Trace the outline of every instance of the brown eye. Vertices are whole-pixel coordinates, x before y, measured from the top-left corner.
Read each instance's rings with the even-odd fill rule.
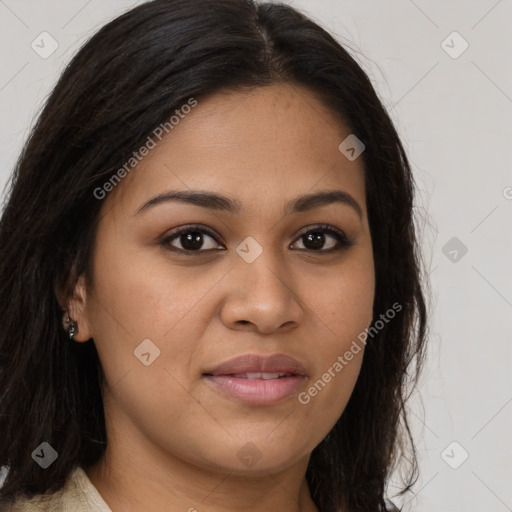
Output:
[[[203,227],[187,226],[189,227],[182,228],[172,233],[163,240],[162,240],[161,244],[170,248],[170,249],[184,252],[202,252],[218,248],[219,245],[213,232]],[[176,241],[178,245],[174,245]],[[205,243],[208,247],[205,248]]]
[[[304,249],[319,252],[328,252],[350,248],[349,247],[355,244],[340,230],[328,225],[321,225],[313,228],[309,228],[301,233],[298,239],[303,241]],[[326,250],[324,246],[329,237],[338,243],[331,244]]]

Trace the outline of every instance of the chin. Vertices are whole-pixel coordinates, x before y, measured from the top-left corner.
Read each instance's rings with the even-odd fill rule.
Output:
[[[228,445],[226,444],[220,453],[210,453],[206,458],[207,464],[234,474],[243,475],[262,476],[286,470],[308,455],[314,447],[309,450],[304,446],[299,451],[297,447],[303,442],[303,438],[288,437],[286,440],[282,438],[275,438],[271,440],[263,435],[259,437],[246,437],[238,441],[231,439]]]

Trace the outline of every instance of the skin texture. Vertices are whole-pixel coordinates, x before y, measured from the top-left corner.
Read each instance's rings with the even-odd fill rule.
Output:
[[[202,100],[104,200],[95,246],[93,266],[94,286],[88,288],[82,275],[68,303],[69,312],[79,325],[76,341],[95,340],[105,377],[104,396],[108,438],[106,456],[85,472],[113,510],[192,511],[316,511],[304,477],[311,452],[327,434],[343,412],[358,377],[364,351],[360,351],[306,406],[294,396],[272,405],[248,405],[220,393],[202,377],[205,370],[240,354],[288,354],[306,366],[308,375],[299,391],[308,390],[349,348],[359,333],[371,324],[375,282],[371,239],[367,216],[362,157],[350,162],[337,147],[351,133],[309,90],[283,83],[241,92],[223,91]],[[237,215],[177,202],[165,202],[136,214],[139,206],[163,191],[190,189],[216,192],[239,200],[243,208]],[[294,197],[323,190],[342,190],[350,194],[362,208],[362,220],[351,206],[336,203],[285,216],[282,208]],[[201,251],[179,253],[184,236],[164,244],[160,243],[172,229],[199,223],[218,234],[217,240],[204,233]],[[330,233],[316,250],[298,231],[324,223],[344,231],[355,245],[338,251],[326,252],[339,244]],[[149,339],[160,349],[160,356],[146,367],[133,353],[143,339]],[[235,250],[250,235],[264,250],[256,260],[248,264]],[[249,468],[237,455],[248,442],[261,458]]]

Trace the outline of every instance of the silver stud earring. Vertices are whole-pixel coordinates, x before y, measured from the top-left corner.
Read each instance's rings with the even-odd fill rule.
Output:
[[[70,340],[74,340],[75,335],[78,331],[78,326],[76,322],[71,320],[72,319],[68,316],[66,321],[67,327],[67,332],[70,339]]]

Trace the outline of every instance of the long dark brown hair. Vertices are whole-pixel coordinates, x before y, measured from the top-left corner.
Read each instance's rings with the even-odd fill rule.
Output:
[[[373,512],[384,509],[386,484],[399,463],[407,463],[402,490],[403,495],[418,478],[418,464],[405,406],[423,363],[427,333],[426,283],[412,208],[415,185],[406,153],[391,120],[364,71],[341,43],[302,13],[286,5],[245,0],[155,0],[140,5],[108,23],[85,44],[65,69],[37,120],[15,166],[0,223],[0,465],[10,467],[0,495],[5,500],[58,490],[76,465],[87,467],[101,458],[107,445],[98,356],[92,339],[85,343],[71,343],[62,327],[62,309],[57,298],[62,290],[71,290],[79,274],[90,275],[91,256],[101,203],[92,192],[105,183],[173,112],[192,97],[197,99],[224,89],[234,90],[282,82],[303,86],[317,96],[366,146],[363,155],[368,211],[376,273],[374,322],[396,302],[403,309],[368,342],[361,371],[348,405],[329,435],[313,450],[306,474],[313,500],[321,512]],[[60,454],[55,462],[44,471],[31,459],[31,452],[45,440]]]

